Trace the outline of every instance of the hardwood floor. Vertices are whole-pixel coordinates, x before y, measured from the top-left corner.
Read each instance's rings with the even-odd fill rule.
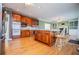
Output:
[[[67,44],[65,47],[64,46],[62,50],[58,50],[58,48],[54,46],[50,47],[47,45],[40,42],[34,40],[34,37],[29,37],[25,38],[14,39],[11,41],[7,41],[5,44],[5,54],[8,55],[65,55],[63,54],[68,55],[74,54],[75,48],[76,46],[71,44]]]

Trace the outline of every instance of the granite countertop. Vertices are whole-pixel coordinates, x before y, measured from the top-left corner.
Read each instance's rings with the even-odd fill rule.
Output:
[[[35,27],[21,27],[21,30],[49,30],[47,29]]]
[[[52,31],[56,31],[57,32],[59,30],[55,29],[49,29],[51,30],[48,29],[36,27],[21,27],[21,30],[43,30]]]

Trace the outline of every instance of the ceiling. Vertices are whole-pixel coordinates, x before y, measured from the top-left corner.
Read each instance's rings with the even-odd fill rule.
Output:
[[[19,12],[22,13],[23,15],[28,15],[29,16],[35,17],[42,21],[41,21],[52,22],[53,20],[56,20],[57,22],[58,18],[72,18],[73,17],[79,16],[78,14],[79,14],[79,4],[76,3],[33,3],[32,5],[26,5],[25,3],[5,3],[4,6],[8,7],[7,7]],[[57,19],[57,20],[56,20]]]

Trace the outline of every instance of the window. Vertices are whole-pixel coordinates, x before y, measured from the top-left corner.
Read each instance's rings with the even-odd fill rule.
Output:
[[[74,21],[70,22],[70,29],[77,29],[78,27],[78,21]]]
[[[54,23],[53,25],[53,29],[56,29],[57,25],[57,24]]]
[[[50,24],[46,23],[45,24],[45,28],[46,30],[50,30]]]
[[[77,29],[78,27],[78,18],[76,18],[72,19],[69,23],[70,24],[69,27],[71,29]]]

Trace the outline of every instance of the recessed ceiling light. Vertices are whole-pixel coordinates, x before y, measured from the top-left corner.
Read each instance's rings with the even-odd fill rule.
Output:
[[[37,7],[40,8],[40,7],[41,6]]]
[[[16,11],[19,11],[19,9],[16,9]]]

